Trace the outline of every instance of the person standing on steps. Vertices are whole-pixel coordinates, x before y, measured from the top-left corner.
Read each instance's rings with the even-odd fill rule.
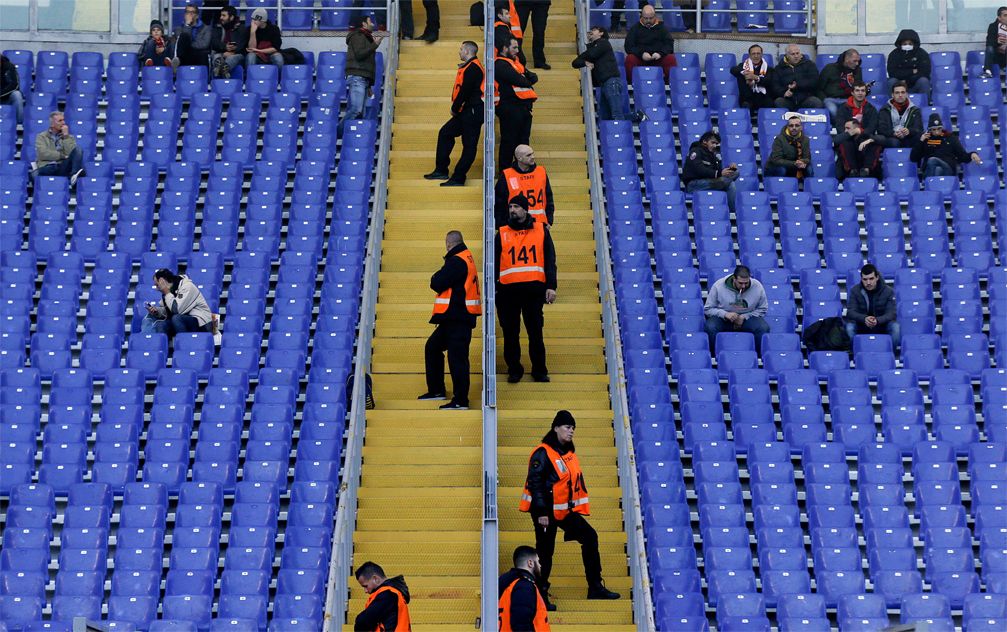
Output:
[[[543,310],[545,304],[552,304],[556,299],[557,278],[555,249],[546,223],[535,221],[529,213],[528,199],[520,193],[510,200],[508,223],[498,229],[495,241],[496,296],[497,309],[504,340],[504,356],[508,372],[507,383],[517,383],[523,378],[524,368],[521,362],[520,325],[523,318],[528,339],[532,378],[537,382],[549,382],[543,334],[544,317]]]
[[[549,430],[530,456],[526,481],[518,509],[531,515],[541,567],[539,587],[543,597],[549,606],[548,593],[557,528],[564,529],[564,541],[576,541],[580,543],[583,563],[588,587],[587,598],[604,600],[619,599],[621,595],[607,589],[603,582],[597,532],[584,517],[591,514],[588,491],[573,441],[576,425],[574,416],[564,409],[556,413]]]
[[[434,43],[439,39],[440,15],[438,0],[423,0],[422,3],[426,12],[426,24],[423,32],[417,39],[430,43]]]
[[[544,166],[537,165],[533,149],[527,145],[519,145],[514,152],[514,163],[500,173],[495,189],[495,224],[498,229],[507,224],[509,217],[509,203],[517,195],[522,193],[528,201],[528,212],[535,221],[544,221],[550,226],[554,224],[554,214],[555,208],[553,195],[548,175]]]
[[[347,107],[338,125],[338,132],[341,136],[344,121],[362,118],[366,100],[376,77],[376,54],[381,38],[388,34],[374,34],[374,24],[370,16],[364,15],[354,19],[352,32],[347,38],[346,76],[347,96]]]
[[[425,361],[427,392],[417,398],[422,401],[447,399],[444,378],[444,352],[446,351],[453,384],[453,397],[448,403],[439,407],[444,410],[467,410],[469,406],[469,376],[470,372],[469,353],[472,331],[476,325],[476,319],[481,313],[480,289],[477,270],[472,254],[464,242],[461,232],[454,230],[447,232],[445,239],[446,253],[443,266],[431,277],[430,288],[437,293],[430,323],[438,326],[428,339],[425,346]]]
[[[386,578],[384,570],[376,563],[369,561],[361,565],[355,572],[355,578],[368,595],[364,609],[356,617],[353,628],[355,632],[410,632],[411,626],[408,605],[410,601],[409,590],[402,575]]]
[[[598,115],[601,120],[632,120],[637,123],[645,121],[647,116],[641,111],[626,111],[626,86],[619,73],[616,58],[609,39],[608,31],[604,27],[596,26],[588,30],[586,49],[571,62],[572,67],[578,69],[587,67],[590,71],[593,86],[601,89],[601,96],[598,105]]]
[[[509,164],[518,145],[529,144],[532,125],[532,109],[537,96],[533,86],[538,80],[537,74],[527,70],[517,57],[519,47],[516,39],[511,38],[506,47],[501,49],[494,63],[495,76],[494,95],[497,104],[496,113],[500,120],[498,166],[502,169],[504,165]]]
[[[473,41],[464,41],[459,50],[459,63],[452,91],[451,118],[441,127],[438,136],[434,171],[423,176],[429,180],[446,180],[440,186],[464,186],[468,172],[475,159],[484,118],[483,107],[485,76],[483,67],[477,56],[479,46]],[[448,171],[451,153],[458,135],[462,138],[462,153],[455,167],[454,173],[449,177]]]
[[[500,576],[498,584],[499,632],[548,632],[550,628],[548,620],[548,611],[556,608],[546,603],[538,587],[537,582],[541,572],[541,566],[538,554],[534,548],[522,544],[515,549],[513,555],[513,568]]]
[[[527,66],[527,61],[524,53],[522,49],[522,39],[514,34],[515,33],[511,24],[511,18],[510,7],[514,3],[497,2],[495,6],[496,10],[496,16],[494,24],[494,36],[495,48],[498,53],[503,48],[508,46],[511,38],[517,39],[519,48],[517,55],[517,59],[523,66]]]
[[[546,29],[551,0],[517,0],[513,3],[517,11],[522,32],[526,32],[530,16],[533,31],[532,46],[532,52],[534,67],[550,71],[551,66],[547,63],[544,50]]]

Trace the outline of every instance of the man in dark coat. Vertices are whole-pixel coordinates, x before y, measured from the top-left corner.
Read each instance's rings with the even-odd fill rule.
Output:
[[[536,618],[547,621],[547,611],[556,609],[554,605],[546,603],[537,585],[541,572],[541,566],[538,554],[534,548],[522,545],[516,548],[513,554],[513,568],[501,575],[498,581],[498,590],[500,621],[500,628],[523,632],[536,630]]]
[[[905,82],[912,93],[929,95],[931,86],[931,63],[929,53],[920,47],[920,41],[918,33],[911,29],[904,29],[899,34],[896,40],[894,49],[888,54],[887,63],[888,86],[889,90],[899,81]]]
[[[741,63],[731,69],[731,74],[736,78],[739,89],[739,100],[741,107],[750,109],[754,115],[760,108],[773,106],[773,98],[771,92],[771,78],[772,72],[767,63],[763,58],[763,48],[756,44],[749,47],[748,58]]]
[[[720,159],[717,154],[721,143],[721,138],[716,132],[708,131],[701,136],[700,140],[691,145],[683,169],[681,180],[687,192],[710,190],[725,191],[729,208],[733,213],[735,206],[736,189],[735,182],[739,175],[737,165],[732,164],[724,168]]]
[[[866,132],[861,122],[855,119],[849,119],[844,122],[844,131],[836,135],[833,140],[837,156],[837,176],[840,181],[848,177],[881,177],[881,154],[883,147],[876,141],[875,136]]]
[[[547,62],[544,51],[545,39],[549,10],[551,5],[551,0],[515,0],[514,5],[519,17],[521,28],[524,34],[528,34],[528,25],[530,17],[532,34],[532,55],[534,67],[548,70],[552,68]]]
[[[927,131],[922,134],[911,153],[911,160],[921,165],[923,169],[923,177],[957,175],[959,164],[970,161],[976,164],[981,164],[982,160],[978,153],[965,150],[957,136],[949,130],[945,130],[939,114],[933,113],[929,118]]]
[[[218,78],[229,78],[234,69],[243,64],[249,35],[248,30],[240,20],[236,9],[232,6],[226,5],[219,11],[219,22],[221,29],[218,33],[216,40],[211,45],[215,52],[213,56],[213,77]]]
[[[484,117],[483,106],[483,94],[484,70],[477,58],[478,47],[475,42],[465,41],[460,45],[458,72],[462,75],[460,84],[456,81],[453,90],[451,110],[451,117],[439,130],[434,171],[423,176],[429,180],[446,180],[439,186],[464,186],[468,171],[475,160]],[[450,178],[448,171],[451,153],[458,135],[462,138],[462,153]]]
[[[500,132],[498,138],[498,157],[497,168],[502,169],[512,161],[515,148],[519,145],[529,143],[533,120],[532,110],[534,102],[537,98],[532,87],[538,80],[538,76],[518,62],[519,44],[515,38],[511,38],[507,46],[500,49],[499,56],[494,60],[495,82],[499,92],[499,100],[495,112],[500,121]],[[523,98],[529,95],[533,98]]]
[[[1000,6],[997,11],[997,18],[988,27],[985,43],[984,69],[983,76],[987,78],[993,78],[993,65],[998,66],[1001,73],[1007,70],[1007,6]]]
[[[834,120],[836,128],[840,130],[845,129],[845,123],[850,120],[858,121],[865,134],[872,135],[876,132],[878,124],[878,110],[867,100],[868,86],[861,81],[854,85],[851,95],[844,104],[840,105],[837,110],[837,115]]]
[[[776,137],[773,142],[769,158],[764,168],[764,174],[768,177],[794,177],[801,179],[812,176],[810,144],[808,137],[803,132],[803,122],[799,116],[792,116],[787,122],[786,126]]]
[[[851,340],[858,334],[869,334],[886,333],[892,338],[893,348],[898,349],[900,342],[900,327],[896,319],[897,311],[894,291],[885,283],[876,267],[869,263],[861,268],[861,282],[848,291],[845,321],[846,330]]]
[[[653,6],[647,5],[641,9],[639,23],[630,28],[626,36],[624,46],[626,54],[625,64],[627,81],[632,82],[633,76],[633,69],[638,66],[651,66],[658,65],[662,67],[666,82],[671,68],[677,65],[673,52],[673,41],[670,34],[664,24],[657,17]]]
[[[859,53],[854,49],[849,49],[842,53],[837,61],[824,67],[820,76],[819,95],[830,115],[833,125],[836,125],[836,118],[839,106],[846,102],[852,94],[853,85],[862,81],[861,60]]]
[[[900,148],[913,148],[923,131],[922,114],[919,108],[910,101],[908,95],[908,88],[904,82],[898,82],[891,88],[891,99],[878,111],[877,141],[885,147]]]
[[[789,44],[780,64],[775,67],[769,76],[772,93],[775,97],[775,107],[793,110],[800,108],[823,108],[823,103],[816,95],[819,83],[819,74],[816,64],[805,56],[796,44]]]
[[[595,26],[590,29],[587,35],[587,45],[585,51],[576,57],[571,64],[574,68],[588,68],[591,72],[592,84],[601,90],[601,98],[599,102],[599,119],[604,120],[629,120],[642,121],[645,117],[642,112],[627,113],[625,109],[625,85],[619,73],[614,52],[608,38],[608,31],[603,27]]]

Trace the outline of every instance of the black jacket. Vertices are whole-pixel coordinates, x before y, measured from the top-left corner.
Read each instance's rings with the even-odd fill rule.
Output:
[[[862,73],[859,63],[856,69],[852,71],[845,67],[842,62],[842,55],[836,62],[826,65],[820,74],[819,93],[820,98],[847,98],[852,94],[852,84],[862,81]],[[852,81],[847,79],[852,74]]]
[[[539,447],[532,454],[529,462],[526,486],[532,498],[530,513],[534,519],[546,516],[553,520],[553,486],[559,479],[557,472],[544,448]],[[573,442],[565,446],[561,446],[554,431],[549,431],[541,442],[550,446],[562,456],[570,452],[575,452],[575,446]]]
[[[264,22],[256,32],[256,40],[257,44],[256,48],[265,48],[262,42],[268,42],[270,47],[275,48],[278,52],[282,47],[282,37],[281,32],[278,26],[270,22]],[[246,31],[246,36],[250,42],[251,35],[250,31]]]
[[[475,63],[470,63],[463,75],[462,85],[457,95],[452,103],[451,110],[453,114],[459,114],[468,108],[475,108],[481,112],[483,107],[482,86],[484,75],[482,68]]]
[[[904,29],[899,33],[895,43],[895,47],[889,54],[887,60],[887,77],[906,81],[910,87],[921,77],[931,77],[931,61],[928,53],[920,47],[920,40],[916,31],[911,29]],[[900,45],[904,40],[911,40],[914,44],[913,51],[902,51]]]
[[[911,160],[918,163],[930,157],[935,157],[944,161],[954,169],[961,163],[969,162],[971,158],[971,152],[965,150],[956,134],[945,131],[939,143],[930,144],[934,139],[927,141],[920,141],[919,136],[911,153]]]
[[[892,115],[893,107],[890,100],[878,111],[877,140],[886,147],[896,147],[912,148],[923,133],[922,111],[915,105],[910,105],[911,109],[905,127],[909,129],[909,134],[902,139],[896,138],[894,134],[895,123],[893,122]]]
[[[530,108],[532,103],[527,100],[521,100],[517,98],[513,88],[518,87],[530,88],[539,80],[536,74],[526,69],[523,75],[518,73],[510,63],[503,59],[496,59],[494,63],[495,77],[500,92],[500,104],[520,102]]]
[[[550,289],[557,290],[557,276],[556,257],[554,245],[549,229],[546,227],[544,239],[544,262],[546,281],[542,290]],[[499,282],[500,275],[501,245],[501,239],[498,231],[495,237],[495,276],[498,292],[501,286]],[[528,215],[524,224],[513,228],[517,230],[530,228],[534,221],[530,215]],[[533,281],[520,284],[521,285],[542,285],[541,283]]]
[[[773,96],[779,98],[784,98],[790,84],[796,82],[797,86],[793,91],[791,98],[799,104],[809,97],[815,95],[818,89],[819,81],[819,74],[816,64],[805,56],[796,65],[792,66],[787,62],[785,55],[768,75]]]
[[[985,44],[988,47],[993,47],[994,49],[998,49],[1000,45],[998,41],[998,21],[994,20],[988,27]]]
[[[657,22],[653,27],[647,27],[638,22],[630,28],[626,36],[624,46],[626,53],[641,57],[644,52],[659,53],[663,56],[673,53],[673,41],[670,33],[662,22]]]
[[[372,631],[378,629],[380,625],[386,630],[393,630],[397,628],[398,617],[397,597],[390,591],[385,591],[376,597],[367,608],[357,615],[354,625],[354,631]],[[407,604],[410,600],[409,592],[403,576],[399,575],[385,580],[380,586],[391,586],[401,592]]]
[[[234,22],[232,21],[229,28],[222,26],[218,36],[220,38],[217,45],[220,51],[226,50],[226,43],[229,41],[235,44],[234,52],[244,55],[248,44],[248,30],[242,22]]]
[[[5,56],[0,55],[0,97],[5,97],[14,91],[19,89],[19,77],[16,66]]]
[[[878,126],[879,115],[877,110],[870,102],[865,100],[863,107],[861,121],[861,126],[864,132],[868,136],[874,136],[877,130]],[[854,119],[851,107],[847,104],[843,104],[838,107],[837,118],[835,126],[839,132],[843,132],[846,121]]]
[[[465,283],[468,272],[467,266],[456,254],[469,248],[463,243],[456,246],[444,256],[444,263],[440,270],[433,274],[430,281],[430,288],[438,294],[450,288],[452,293],[448,310],[441,314],[434,314],[430,319],[430,324],[440,324],[450,322],[463,323],[473,328],[476,324],[476,316],[468,312],[465,303]]]
[[[723,167],[720,158],[708,149],[697,140],[690,147],[683,169],[681,179],[683,185],[695,180],[720,178]]]
[[[347,39],[346,75],[359,76],[368,79],[372,85],[376,75],[376,54],[379,44],[368,30],[358,29],[351,32]]]
[[[868,299],[869,294],[859,282],[848,293],[847,299],[846,320],[862,325],[867,316],[874,315],[880,325],[884,325],[896,319],[896,304],[894,291],[880,278],[872,299],[873,309]]]
[[[513,568],[500,576],[498,586],[498,598],[502,597],[505,590],[513,583],[518,580],[511,593],[510,621],[512,630],[516,632],[532,632],[534,628],[533,622],[537,611],[538,599],[538,590],[533,575],[525,570]]]
[[[509,190],[504,178],[498,177],[495,187],[495,203],[494,207],[495,221],[495,225],[497,229],[507,224],[509,216]],[[545,213],[549,224],[554,226],[554,219],[555,207],[553,194],[550,181],[547,173],[546,180],[546,204]],[[509,166],[519,172],[524,173],[516,162]]]
[[[600,87],[610,79],[620,77],[613,49],[607,37],[603,37],[587,44],[586,50],[573,60],[572,67],[577,68],[583,68],[588,61],[594,65],[591,71],[592,82],[595,87]]]
[[[736,78],[743,103],[746,96],[752,93],[742,73],[744,69],[744,61],[730,69],[730,73]],[[760,77],[757,86],[765,88],[767,93],[771,96],[773,95],[772,88],[772,80],[773,70],[768,67],[768,62],[763,60],[759,68],[766,65],[766,74]]]

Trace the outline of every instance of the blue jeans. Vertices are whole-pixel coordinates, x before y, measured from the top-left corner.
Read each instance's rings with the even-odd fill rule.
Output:
[[[247,53],[245,57],[246,63],[246,68],[250,68],[254,65],[258,64],[262,65],[267,64],[271,64],[276,66],[282,70],[284,63],[282,53],[276,52],[269,55],[270,61],[266,62],[262,61],[255,53]]]
[[[925,77],[920,77],[915,80],[909,88],[909,92],[919,94],[925,94],[929,95],[931,88],[931,83],[929,78]],[[893,87],[900,80],[895,78],[890,78],[888,81],[888,93],[890,94]]]
[[[23,123],[23,112],[25,100],[23,94],[18,90],[14,90],[9,94],[1,99],[0,98],[0,103],[12,105],[15,111],[16,121],[19,124]]]
[[[346,120],[350,120],[363,118],[363,114],[369,85],[369,79],[355,75],[348,75],[346,80],[347,92],[347,107],[338,127],[340,135]]]
[[[599,104],[599,116],[601,120],[626,120],[630,118],[624,111],[623,85],[620,77],[613,77],[603,83],[601,87],[601,98]]]
[[[57,176],[68,177],[72,175],[82,168],[83,162],[83,156],[79,147],[75,147],[67,158],[60,161],[51,163],[39,168],[36,173],[41,176]]]
[[[686,191],[690,193],[697,191],[706,191],[710,190],[723,191],[727,194],[728,205],[731,212],[734,212],[735,208],[736,186],[734,181],[725,177],[720,177],[722,178],[693,180],[686,185]]]
[[[901,338],[899,322],[893,320],[886,325],[872,329],[858,323],[850,321],[845,322],[846,331],[852,341],[855,335],[862,334],[879,333],[882,328],[891,338],[894,350],[898,350],[900,345]]]
[[[925,160],[923,165],[924,169],[924,178],[938,176],[951,176],[956,175],[957,170],[946,162],[936,157],[930,157]]]
[[[847,98],[824,98],[824,106],[830,114],[830,124],[835,126],[838,114],[838,108],[847,102]]]
[[[165,333],[169,338],[179,333],[210,331],[211,324],[204,326],[200,326],[196,318],[188,315],[174,315],[167,319],[158,319],[148,314],[144,318],[141,327],[142,333]]]
[[[768,166],[764,168],[764,177],[795,177],[796,171],[797,171],[796,167],[788,167],[777,165],[772,166]],[[813,168],[810,162],[804,170],[804,174],[806,178],[813,177]]]
[[[761,355],[761,341],[763,334],[770,333],[770,327],[763,317],[751,316],[745,318],[740,328],[736,329],[733,324],[724,319],[717,316],[707,316],[705,323],[705,330],[709,338],[711,353],[715,352],[716,335],[721,332],[736,332],[738,331],[752,333],[755,340],[755,348],[757,353]]]

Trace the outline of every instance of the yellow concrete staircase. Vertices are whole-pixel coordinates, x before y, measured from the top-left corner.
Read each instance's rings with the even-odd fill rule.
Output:
[[[557,303],[545,306],[545,337],[551,384],[533,383],[528,375],[519,384],[508,384],[502,356],[502,337],[498,326],[498,371],[500,569],[510,568],[513,549],[520,544],[535,545],[531,519],[516,509],[531,450],[548,430],[556,410],[569,409],[577,420],[575,441],[590,493],[592,512],[590,522],[599,533],[601,556],[607,587],[623,594],[620,601],[588,601],[579,544],[563,542],[559,533],[550,590],[558,610],[549,615],[553,630],[634,630],[631,596],[612,421],[598,288],[579,76],[569,65],[576,52],[576,30],[572,3],[552,2],[546,36],[546,57],[553,70],[536,70],[540,79],[531,141],[538,162],[548,169],[556,203],[556,218],[552,235],[556,246],[559,282]],[[526,338],[522,342],[524,366],[528,366]],[[530,34],[526,34],[526,54],[530,57]]]
[[[377,409],[368,411],[354,548],[354,565],[373,559],[391,575],[404,574],[414,598],[410,608],[414,630],[471,630],[479,614],[481,501],[481,337],[476,329],[471,349],[472,379],[469,411],[439,411],[440,402],[419,402],[415,398],[425,391],[423,345],[433,326],[428,324],[434,296],[429,287],[430,275],[443,264],[445,232],[461,229],[481,267],[482,202],[481,151],[465,187],[442,187],[421,177],[433,169],[437,130],[447,119],[460,41],[481,38],[481,30],[467,26],[469,0],[441,0],[442,22],[441,41],[431,45],[420,41],[401,42],[390,165],[372,364]],[[347,629],[367,598],[352,577]],[[418,0],[413,4],[418,36],[423,31],[424,11]],[[451,166],[461,152],[459,141]]]

